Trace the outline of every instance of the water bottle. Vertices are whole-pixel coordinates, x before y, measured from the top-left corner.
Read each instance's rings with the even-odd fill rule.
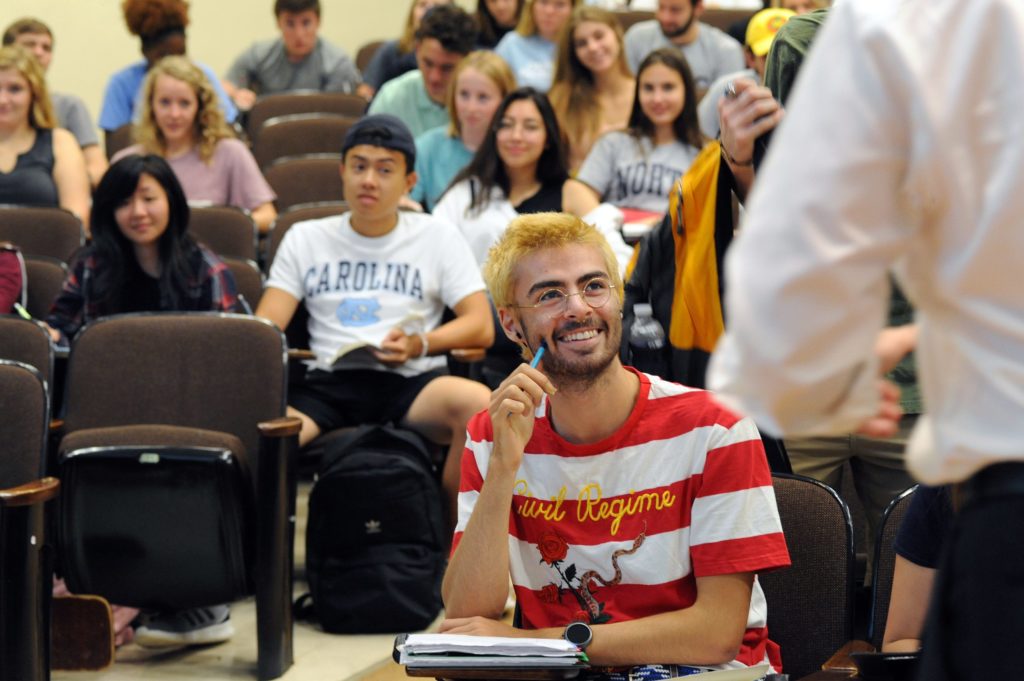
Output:
[[[647,303],[638,303],[633,306],[634,316],[634,321],[630,331],[629,341],[632,365],[640,371],[660,376],[666,376],[668,367],[664,350],[665,344],[665,333],[663,327],[653,316],[653,310],[651,305]]]

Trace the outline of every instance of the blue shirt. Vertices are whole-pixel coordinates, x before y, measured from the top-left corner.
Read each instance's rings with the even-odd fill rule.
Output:
[[[506,61],[512,69],[519,87],[530,86],[541,92],[547,93],[552,83],[556,48],[556,44],[537,35],[524,36],[512,30],[504,36],[495,48],[495,52]]]
[[[449,135],[448,125],[432,128],[415,139],[417,152],[415,166],[418,180],[410,194],[411,198],[422,204],[425,210],[430,211],[434,207],[457,173],[463,169],[472,159],[474,154],[463,143],[460,138]]]
[[[136,111],[142,109],[137,104],[141,96],[142,86],[148,71],[148,66],[146,60],[140,60],[113,74],[108,82],[105,92],[98,123],[100,128],[107,131],[112,131],[134,121],[136,117]],[[238,112],[232,101],[224,91],[216,74],[207,66],[197,63],[207,77],[217,94],[227,123],[235,122]]]

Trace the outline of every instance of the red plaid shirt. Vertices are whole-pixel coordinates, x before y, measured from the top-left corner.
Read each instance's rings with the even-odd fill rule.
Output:
[[[213,253],[201,245],[196,245],[187,255],[190,271],[186,289],[180,296],[177,305],[166,295],[161,296],[159,308],[152,311],[235,311],[238,300],[233,276],[225,264]],[[64,281],[61,292],[53,303],[46,320],[48,324],[61,332],[65,339],[70,340],[84,324],[99,317],[121,312],[115,309],[104,309],[95,290],[95,273],[102,265],[92,250],[87,248],[76,260],[69,275]]]

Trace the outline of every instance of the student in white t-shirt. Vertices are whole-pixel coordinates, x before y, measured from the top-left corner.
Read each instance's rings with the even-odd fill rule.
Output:
[[[256,314],[285,329],[301,302],[309,313],[310,348],[317,356],[304,382],[290,390],[288,413],[302,419],[301,446],[325,431],[366,422],[396,422],[450,447],[442,478],[453,519],[466,421],[488,404],[490,392],[483,384],[444,374],[444,354],[451,349],[491,346],[494,335],[490,311],[479,269],[464,239],[455,227],[433,216],[398,211],[399,200],[415,183],[415,143],[404,123],[391,115],[370,115],[360,120],[347,134],[342,149],[341,173],[349,214],[299,223],[286,234],[276,254],[267,285]],[[377,348],[339,366],[331,361],[337,349],[355,342],[369,342]],[[440,320],[446,306],[456,317],[443,325]]]

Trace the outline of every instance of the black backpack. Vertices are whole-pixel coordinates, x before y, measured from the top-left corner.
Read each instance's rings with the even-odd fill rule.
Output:
[[[314,613],[325,631],[336,633],[369,633],[414,631],[428,627],[441,609],[440,585],[447,560],[444,518],[437,470],[423,441],[415,433],[384,425],[367,425],[350,430],[327,443],[318,475],[310,494],[306,542],[306,566]]]

